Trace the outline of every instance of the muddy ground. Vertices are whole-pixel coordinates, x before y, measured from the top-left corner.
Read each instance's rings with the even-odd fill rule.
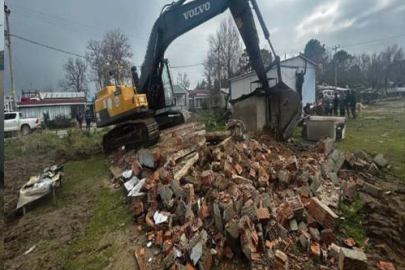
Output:
[[[130,236],[136,236],[132,227],[127,223],[125,228],[111,232],[107,230],[100,239],[95,239],[93,250],[81,250],[75,247],[78,241],[85,238],[97,209],[97,197],[104,192],[110,192],[121,193],[121,190],[113,190],[108,182],[108,174],[105,173],[105,177],[100,177],[91,173],[85,176],[88,179],[81,179],[81,183],[74,183],[75,179],[66,174],[66,180],[62,188],[57,190],[57,202],[54,206],[51,196],[41,199],[38,203],[34,203],[28,208],[25,217],[14,211],[18,200],[18,190],[27,180],[30,174],[37,173],[53,162],[44,156],[33,159],[24,157],[6,162],[5,209],[5,269],[37,270],[54,269],[94,269],[86,266],[85,262],[89,256],[94,256],[112,247],[117,247],[111,257],[111,261],[106,269],[134,269],[135,263],[130,253],[132,248]],[[78,262],[84,262],[81,267],[69,262],[71,260]],[[32,252],[26,255],[23,254],[33,246],[37,246]],[[73,168],[71,166],[65,169],[65,173],[71,173]],[[103,161],[96,160],[103,166]],[[87,164],[93,163],[90,159]],[[116,198],[120,199],[120,193]]]

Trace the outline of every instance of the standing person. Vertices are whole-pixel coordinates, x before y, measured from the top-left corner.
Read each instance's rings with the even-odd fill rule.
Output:
[[[82,129],[82,125],[83,117],[82,113],[79,109],[79,111],[76,118],[79,125],[79,128]]]
[[[90,110],[88,109],[87,108],[85,116],[86,126],[86,131],[90,131],[90,126],[92,117],[91,116]]]
[[[354,91],[351,91],[350,98],[350,107],[353,118],[356,119],[356,103],[357,105],[356,95]]]
[[[302,69],[299,73],[297,69],[296,74],[296,84],[297,92],[298,92],[301,99],[302,99],[302,87],[304,83],[304,77],[306,73],[306,70],[305,73]]]
[[[339,102],[339,98],[337,92],[335,92],[335,96],[333,102],[333,104],[334,116],[338,116],[338,110]]]
[[[340,98],[339,109],[340,107],[340,117],[345,117],[346,111],[345,113],[346,105],[346,101],[345,97],[341,97],[343,98]]]
[[[345,109],[347,112],[347,117],[350,118],[350,97],[351,93],[350,95],[350,90],[346,93],[345,102]]]

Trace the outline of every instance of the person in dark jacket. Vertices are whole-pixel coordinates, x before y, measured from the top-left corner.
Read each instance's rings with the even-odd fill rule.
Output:
[[[335,96],[333,102],[333,106],[334,116],[338,116],[338,110],[339,102],[339,98],[337,93],[336,91]]]
[[[346,101],[345,97],[342,97],[340,100],[339,104],[340,112],[340,117],[345,117],[346,111]]]
[[[90,131],[90,126],[92,117],[89,109],[87,109],[86,112],[85,116],[86,124],[86,130],[89,131]]]
[[[76,119],[79,125],[79,128],[82,129],[83,116],[81,111],[79,109],[78,115],[77,113]]]
[[[350,92],[349,90],[346,94],[345,99],[345,109],[347,113],[347,117],[350,118]]]
[[[300,72],[296,71],[296,86],[297,92],[298,92],[301,99],[302,99],[302,89],[304,82],[304,77],[306,73],[306,71],[301,70]]]

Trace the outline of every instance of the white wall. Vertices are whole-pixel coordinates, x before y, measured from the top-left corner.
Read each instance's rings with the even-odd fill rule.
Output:
[[[300,71],[305,69],[305,60],[299,56],[295,58],[289,59],[281,62],[281,74],[283,82],[289,86],[292,90],[296,91],[296,76],[295,74],[297,70]],[[256,83],[251,83],[258,80],[258,78],[255,74],[251,74],[246,76],[242,77],[231,82],[231,100],[233,100],[250,93],[254,91],[258,86]],[[315,66],[307,62],[307,69],[306,74],[304,78],[303,93],[303,103],[304,107],[307,103],[311,103],[315,102],[316,77]],[[277,79],[277,70],[278,69],[274,68],[267,73],[268,79],[273,78]],[[276,81],[270,81],[270,86],[274,86]]]
[[[23,116],[29,118],[40,118],[42,122],[43,120],[43,113],[45,112],[49,112],[49,114],[50,120],[54,120],[56,116],[62,115],[68,118],[71,118],[71,108],[70,104],[65,106],[53,106],[33,107],[20,107],[18,111],[22,112]]]

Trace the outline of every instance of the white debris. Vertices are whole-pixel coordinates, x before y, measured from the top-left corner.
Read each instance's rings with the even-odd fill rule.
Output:
[[[24,253],[24,255],[26,255],[32,252],[36,247],[36,245],[33,246]]]
[[[127,170],[123,172],[122,175],[124,179],[130,179],[132,177],[133,173],[133,171],[131,170]]]
[[[124,185],[127,191],[131,191],[134,187],[140,180],[135,176],[131,178],[132,179],[124,183]]]
[[[156,211],[153,217],[155,222],[155,224],[160,224],[166,222],[168,220],[168,216],[163,214],[161,214],[157,211]]]
[[[141,180],[134,186],[130,192],[129,191],[128,197],[136,197],[145,195],[145,193],[141,192],[140,191],[145,183],[146,179],[143,179]]]
[[[194,265],[196,265],[201,257],[202,255],[202,245],[203,244],[199,243],[194,246],[190,255],[190,259],[193,261]]]

